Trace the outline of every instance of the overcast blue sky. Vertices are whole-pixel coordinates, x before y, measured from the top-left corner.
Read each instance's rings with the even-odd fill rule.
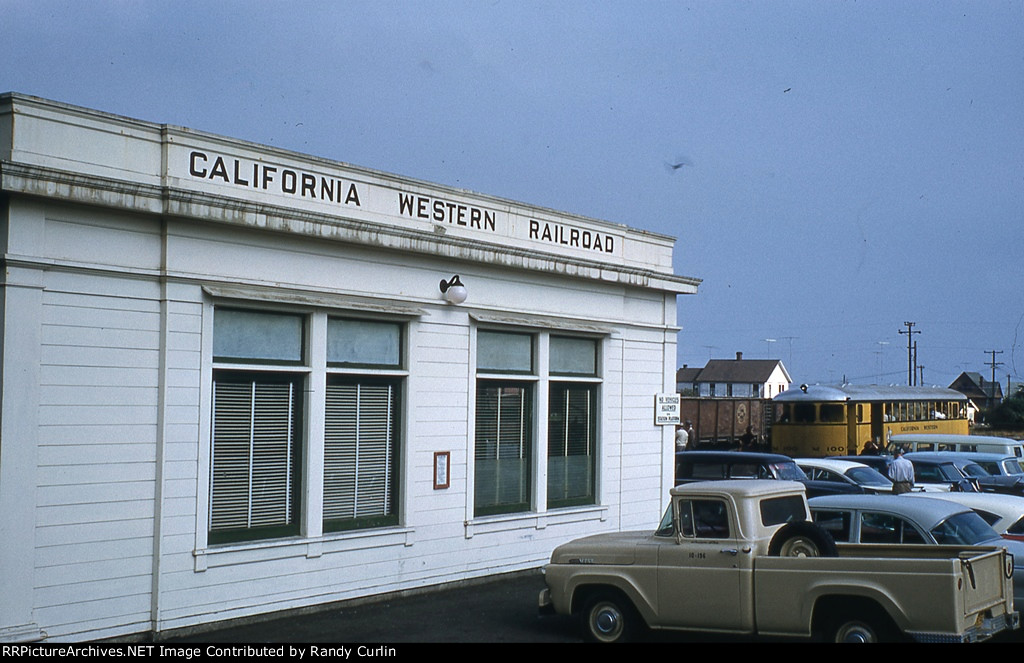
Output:
[[[0,0],[0,91],[16,91],[156,122],[180,125],[675,235],[675,272],[704,279],[698,295],[679,298],[679,364],[702,365],[711,357],[781,358],[798,382],[906,383],[904,321],[914,321],[925,383],[947,385],[964,369],[989,374],[987,350],[998,350],[997,380],[1024,378],[1024,0],[791,1],[537,2],[498,0],[475,2]]]

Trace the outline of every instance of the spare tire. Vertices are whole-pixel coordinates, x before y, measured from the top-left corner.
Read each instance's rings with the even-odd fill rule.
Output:
[[[771,540],[768,552],[769,556],[804,557],[836,557],[838,553],[834,540],[828,532],[811,521],[792,522],[778,530]]]

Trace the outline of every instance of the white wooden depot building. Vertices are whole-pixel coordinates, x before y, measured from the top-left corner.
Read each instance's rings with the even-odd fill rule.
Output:
[[[169,630],[541,566],[557,544],[583,534],[654,526],[672,483],[672,427],[655,425],[655,396],[675,391],[676,295],[696,292],[699,280],[673,274],[671,237],[193,130],[145,122],[17,94],[0,94],[0,321],[0,641],[81,640]]]

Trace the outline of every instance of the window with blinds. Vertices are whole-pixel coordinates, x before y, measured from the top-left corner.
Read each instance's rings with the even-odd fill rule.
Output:
[[[524,382],[502,382],[478,380],[476,399],[475,470],[475,514],[479,516],[528,510],[530,506],[530,432],[532,428],[532,385]]]
[[[298,532],[298,509],[299,445],[296,438],[301,395],[300,378],[285,376],[255,376],[217,371],[214,378],[213,409],[213,447],[211,460],[210,543],[244,539],[291,535]]]
[[[323,515],[325,531],[397,524],[396,487],[398,446],[396,430],[399,384],[398,380],[378,380],[332,377],[327,386],[324,455],[324,482]]]
[[[548,471],[547,492],[549,508],[593,503],[594,499],[596,401],[597,387],[592,384],[552,383],[549,390],[548,433]]]

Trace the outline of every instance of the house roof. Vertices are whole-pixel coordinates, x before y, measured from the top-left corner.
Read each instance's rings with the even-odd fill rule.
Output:
[[[1001,399],[1003,394],[1001,383],[997,381],[986,380],[980,373],[964,371],[950,385],[950,389],[955,389],[969,396],[981,396],[987,398],[994,398]]]
[[[692,383],[696,381],[703,368],[692,368],[684,366],[684,367],[678,369],[676,375],[676,382],[681,384],[686,383]]]
[[[694,382],[740,383],[765,383],[777,368],[781,368],[787,382],[791,382],[790,378],[780,360],[739,359],[735,360],[710,360]]]

